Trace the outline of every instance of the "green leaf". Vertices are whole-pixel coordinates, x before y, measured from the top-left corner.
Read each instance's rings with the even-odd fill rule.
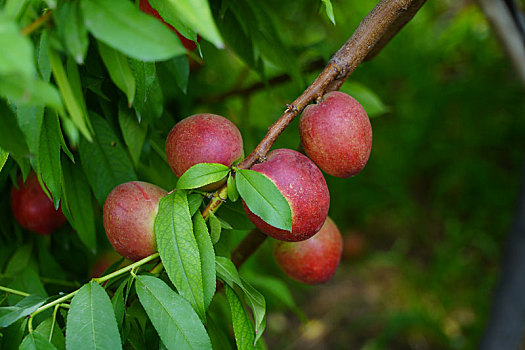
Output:
[[[53,74],[55,81],[58,86],[63,99],[69,114],[73,122],[82,134],[91,142],[92,137],[88,127],[88,117],[82,107],[83,102],[79,101],[79,95],[75,92],[70,83],[58,54],[55,50],[49,47],[49,58]]]
[[[325,6],[325,10],[326,14],[330,20],[335,26],[336,23],[333,8],[332,4],[330,0],[321,0],[322,2]]]
[[[52,318],[48,318],[40,323],[36,329],[35,328],[34,334],[37,334],[43,337],[49,341],[54,345],[56,349],[61,350],[65,350],[65,338],[59,326],[56,322],[54,324]]]
[[[220,221],[215,214],[211,211],[209,213],[209,219],[211,240],[213,244],[215,244],[219,241],[221,234],[221,223]]]
[[[66,341],[66,347],[69,349],[122,349],[120,338],[114,312],[109,298],[104,289],[98,284],[94,282],[90,282],[81,287],[71,302],[67,318]]]
[[[136,82],[136,89],[135,96],[133,100],[133,106],[137,112],[140,122],[143,117],[141,116],[145,113],[144,109],[154,82],[156,78],[156,67],[155,63],[136,60],[130,58],[128,61],[129,64]]]
[[[188,204],[191,217],[192,216],[193,216],[200,207],[203,201],[203,197],[199,194],[193,193],[195,194],[192,194],[188,195]]]
[[[177,189],[189,189],[198,188],[221,180],[227,175],[229,171],[228,167],[222,164],[212,163],[199,163],[189,168],[179,179],[177,183]]]
[[[51,74],[51,67],[48,54],[49,51],[48,34],[47,30],[43,30],[40,38],[37,55],[37,64],[40,74],[42,78],[45,82],[49,82]]]
[[[6,151],[18,157],[29,157],[29,150],[22,132],[18,124],[15,116],[11,109],[4,100],[0,99],[0,147]]]
[[[3,9],[3,12],[7,18],[14,19],[18,18],[22,12],[24,10],[25,10],[29,0],[6,0],[4,3],[5,5]]]
[[[165,6],[171,6],[171,8],[167,11],[159,7],[163,12],[165,14],[170,13],[169,18],[178,18],[182,23],[198,32],[201,36],[212,43],[217,47],[220,48],[224,47],[223,42],[212,16],[208,1],[204,0],[165,0]],[[157,0],[151,2],[159,6],[161,2]]]
[[[389,107],[385,106],[379,97],[369,88],[362,84],[353,81],[349,81],[342,85],[340,90],[350,95],[356,99],[363,107],[367,113],[369,117],[373,118],[389,112]]]
[[[41,175],[42,179],[53,198],[55,208],[58,208],[61,195],[61,188],[62,172],[60,158],[60,153],[61,145],[60,141],[61,137],[61,130],[59,121],[56,112],[48,110],[45,116],[42,126],[39,141],[39,147],[37,156],[38,162],[38,171]]]
[[[155,220],[155,232],[159,254],[170,279],[182,296],[187,299],[202,319],[205,320],[205,313],[203,283],[202,268],[198,245],[194,236],[191,217],[189,211],[186,192],[178,190],[163,198],[159,201],[159,210]]]
[[[122,328],[126,306],[125,304],[124,293],[124,289],[128,283],[128,280],[123,281],[115,292],[111,300],[116,319],[119,331]]]
[[[6,163],[9,156],[9,153],[0,148],[0,171],[2,170],[5,164]]]
[[[89,41],[80,4],[80,2],[60,2],[58,8],[53,13],[55,20],[54,22],[57,27],[58,33],[69,55],[74,58],[78,64],[82,64],[86,55],[89,43]]]
[[[177,85],[185,95],[187,91],[187,86],[190,72],[189,61],[185,54],[180,56],[177,56],[172,59],[166,61],[162,63],[173,76]]]
[[[236,268],[231,260],[223,257],[218,256],[216,259],[216,266],[217,276],[225,283],[232,288],[236,285],[241,288],[244,293],[246,299],[249,303],[254,315],[255,321],[255,334],[256,336],[254,342],[256,342],[262,335],[266,326],[266,303],[264,297],[252,286],[245,280],[240,277]]]
[[[56,350],[57,348],[51,343],[50,343],[48,339],[41,335],[35,332],[28,334],[24,339],[20,345],[19,350]]]
[[[187,301],[172,290],[161,280],[154,277],[141,275],[136,278],[136,290],[140,301],[158,333],[164,344],[168,349],[211,349],[211,343],[208,335],[198,316]]]
[[[30,295],[20,300],[16,305],[12,306],[4,307],[0,307],[0,328],[4,328],[10,325],[16,321],[30,314],[44,304],[46,300],[44,297],[36,295]]]
[[[17,118],[18,124],[21,130],[25,137],[29,150],[32,155],[37,155],[39,151],[39,139],[44,118],[44,107],[18,105],[16,109],[17,114]]]
[[[170,3],[163,0],[150,0],[149,2],[152,8],[154,8],[160,15],[165,22],[171,25],[183,36],[195,42],[197,41],[197,33],[189,27],[183,24],[179,18],[180,14],[176,11]]]
[[[234,230],[250,230],[255,227],[246,215],[241,201],[233,202],[228,201],[222,204],[220,212],[220,218],[223,219],[230,224]]]
[[[255,340],[253,326],[245,310],[241,301],[233,289],[226,284],[224,287],[230,306],[232,317],[233,326],[237,347],[240,350],[249,349],[253,349],[255,344]]]
[[[291,231],[292,227],[292,222],[290,206],[273,182],[269,178],[262,174],[252,170],[242,169],[236,170],[236,178],[237,188],[240,195],[248,207],[254,214],[258,216],[267,223],[282,230]]]
[[[86,27],[97,39],[131,57],[145,61],[165,60],[178,55],[184,54],[186,51],[177,36],[172,33],[166,26],[156,19],[143,13],[130,2],[126,0],[85,0],[81,3],[85,19]]]
[[[122,103],[119,103],[118,110],[118,118],[123,137],[128,149],[134,164],[138,164],[145,139],[146,138],[147,128],[144,123],[140,124],[132,110]]]
[[[232,261],[226,257],[216,256],[216,269],[217,277],[227,284],[233,287],[234,284],[241,285],[243,284],[239,276],[236,268]]]
[[[36,72],[33,60],[33,46],[29,37],[21,34],[19,29],[15,22],[7,19],[4,15],[0,13],[0,47],[5,48],[0,51],[0,81],[5,78],[1,76],[14,75],[19,75],[23,80],[28,80],[34,76]]]
[[[237,185],[235,180],[235,176],[234,178],[231,173],[228,177],[227,184],[227,189],[228,199],[229,199],[234,202],[238,201],[239,193],[237,189]]]
[[[64,157],[62,162],[64,182],[63,187],[64,200],[63,207],[67,207],[70,213],[70,221],[71,225],[77,232],[81,241],[93,252],[96,250],[96,234],[94,216],[92,195],[85,175],[78,166],[74,166]]]
[[[131,161],[118,138],[114,133],[107,121],[98,115],[93,113],[91,122],[92,122],[96,137],[91,142],[81,139],[79,149],[82,166],[99,204],[103,204],[107,196],[113,188],[122,183],[136,180],[137,178]]]
[[[25,245],[18,247],[8,262],[4,272],[8,276],[13,276],[24,270],[28,264],[31,257],[32,251],[32,244],[25,244]]]
[[[132,106],[135,95],[136,85],[134,76],[128,63],[127,57],[121,53],[100,41],[99,40],[98,45],[100,55],[107,69],[112,80],[118,88],[124,92],[128,99],[128,105]]]
[[[23,291],[29,294],[43,297],[48,296],[46,292],[38,274],[33,267],[26,265],[21,271],[17,273],[12,281],[8,285],[8,287],[14,289]],[[8,295],[8,302],[10,305],[14,305],[23,299],[23,297],[15,294]]]
[[[37,105],[41,106],[46,105],[54,108],[60,112],[63,110],[63,105],[59,93],[53,85],[38,79],[28,80],[23,80],[18,74],[5,77],[0,77],[0,95],[4,96],[10,100],[11,102],[26,105]]]
[[[83,116],[85,116],[85,120],[88,127],[92,132],[92,127],[89,121],[87,109],[83,91],[82,89],[82,85],[78,67],[74,60],[69,56],[66,61],[67,73],[69,84],[71,85],[71,89],[74,95],[76,102],[77,100],[82,111]]]
[[[207,310],[215,293],[216,289],[215,255],[212,242],[210,238],[205,220],[200,212],[196,212],[193,218],[194,235],[198,245],[202,268],[203,291],[204,297],[204,305]]]

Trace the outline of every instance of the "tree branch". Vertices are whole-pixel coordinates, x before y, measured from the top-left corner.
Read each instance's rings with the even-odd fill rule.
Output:
[[[310,102],[321,98],[326,92],[338,90],[351,73],[355,70],[357,66],[367,58],[373,58],[385,46],[414,15],[427,0],[382,0],[376,6],[362,21],[348,41],[335,53],[323,70],[311,85],[294,101],[287,108],[281,116],[268,130],[266,135],[248,157],[243,160],[238,166],[239,168],[248,169],[258,162],[264,161],[267,153],[283,131],[304,109]],[[221,198],[213,197],[204,212],[208,212],[208,207],[216,207]],[[252,231],[246,239],[256,242],[258,233]],[[234,254],[241,254],[243,241],[235,250]],[[247,256],[243,261],[238,263],[238,267],[246,260]],[[225,185],[218,191],[224,191]],[[257,250],[258,244],[253,251]]]

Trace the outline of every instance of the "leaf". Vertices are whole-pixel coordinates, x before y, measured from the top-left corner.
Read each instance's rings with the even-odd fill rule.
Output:
[[[241,201],[233,202],[227,201],[221,205],[220,217],[230,224],[234,230],[250,230],[255,227],[246,215]]]
[[[322,2],[325,6],[325,11],[327,16],[334,25],[336,25],[336,23],[333,8],[332,4],[330,0],[321,0]]]
[[[60,2],[58,8],[53,13],[55,20],[54,22],[57,27],[58,33],[69,55],[74,58],[78,64],[82,64],[86,55],[89,43],[88,37],[80,4],[80,2]]]
[[[162,18],[163,21],[169,24],[175,28],[181,35],[195,42],[197,41],[197,33],[191,28],[183,24],[179,18],[179,14],[173,7],[170,3],[162,0],[149,0],[149,4],[157,11]]]
[[[65,338],[57,322],[53,323],[53,318],[48,318],[40,323],[36,329],[35,328],[34,334],[37,334],[43,337],[52,343],[57,349],[61,350],[65,349]]]
[[[262,174],[252,170],[242,169],[236,170],[236,178],[237,188],[240,195],[248,207],[254,214],[258,216],[267,223],[282,230],[291,231],[292,227],[292,222],[290,206],[273,182],[269,178]]]
[[[96,235],[92,197],[88,182],[84,174],[78,166],[73,166],[65,157],[62,162],[64,180],[63,185],[64,201],[63,206],[68,207],[71,217],[70,223],[77,232],[81,241],[93,252],[96,250]]]
[[[229,199],[234,202],[238,201],[239,194],[237,189],[237,185],[235,180],[235,176],[234,178],[231,173],[228,177],[227,184],[227,189],[228,199]]]
[[[196,212],[193,218],[194,235],[198,246],[201,260],[203,285],[204,303],[205,309],[207,309],[211,302],[216,290],[215,254],[206,223],[200,212]]]
[[[369,117],[373,118],[389,112],[390,109],[384,105],[380,98],[369,88],[364,85],[357,82],[352,81],[344,83],[340,90],[350,95],[356,99],[363,107],[367,113]]]
[[[15,116],[12,111],[4,100],[0,99],[0,147],[4,150],[18,157],[25,157],[29,156],[29,150],[22,132],[19,127]]]
[[[97,39],[131,57],[145,61],[165,60],[185,53],[186,51],[179,39],[166,26],[156,19],[141,12],[130,2],[126,0],[85,0],[81,3],[87,28]]]
[[[224,46],[223,42],[212,16],[208,1],[204,0],[168,0],[164,2],[166,6],[171,6],[170,12],[174,17],[178,17],[182,23],[198,32],[201,36],[212,43],[218,48],[223,48]],[[153,0],[152,3],[156,4],[160,4],[160,1]],[[166,15],[166,11],[159,7]]]
[[[0,148],[0,171],[2,170],[5,164],[6,163],[9,156],[9,153]]]
[[[125,310],[124,289],[128,283],[128,281],[124,280],[117,289],[114,294],[111,300],[116,319],[119,331],[122,328],[124,318]]]
[[[72,121],[83,135],[90,141],[93,140],[88,126],[88,116],[83,112],[82,103],[79,99],[79,95],[75,93],[69,81],[61,61],[56,51],[49,46],[49,58],[53,74],[55,81],[58,86],[67,109]]]
[[[125,93],[128,99],[128,105],[132,106],[135,95],[136,87],[135,79],[132,72],[125,55],[99,41],[98,44],[99,52],[103,62],[107,69],[111,79],[119,89]]]
[[[113,188],[122,183],[136,180],[137,178],[131,161],[121,144],[106,120],[96,114],[92,113],[92,123],[96,136],[91,143],[81,138],[79,149],[82,166],[99,204],[103,204],[107,196]]]
[[[155,220],[154,226],[158,249],[160,256],[170,280],[174,284],[178,291],[193,307],[202,319],[205,320],[205,313],[203,283],[202,268],[198,245],[194,236],[191,217],[189,211],[186,193],[178,189],[169,195],[162,198],[159,203],[159,210]]]
[[[51,74],[51,67],[48,54],[49,48],[48,38],[48,34],[47,30],[43,30],[41,34],[37,53],[37,64],[40,74],[44,82],[49,82]]]
[[[18,18],[23,10],[26,9],[27,3],[28,5],[29,0],[6,0],[4,3],[5,5],[3,9],[3,12],[7,18],[14,19]]]
[[[215,214],[211,211],[210,210],[209,215],[210,232],[212,243],[215,244],[219,241],[221,234],[221,223],[220,221]]]
[[[13,276],[17,274],[26,268],[30,260],[32,252],[32,244],[25,244],[25,245],[18,247],[9,261],[4,271],[5,275],[9,276]]]
[[[233,326],[237,347],[240,350],[249,349],[253,349],[255,342],[253,326],[243,306],[241,301],[233,289],[226,284],[224,287],[230,306],[232,317]]]
[[[0,47],[5,48],[0,51],[0,80],[3,80],[2,76],[13,75],[19,75],[22,79],[27,80],[31,79],[36,73],[35,67],[33,61],[33,46],[28,36],[23,36],[20,31],[15,22],[6,18],[3,14],[0,14]]]
[[[53,198],[55,208],[58,208],[61,194],[62,169],[60,159],[60,153],[61,145],[60,141],[61,137],[61,128],[56,111],[48,111],[45,116],[42,126],[39,141],[39,147],[37,155],[38,163],[38,171],[41,175],[42,179]]]
[[[24,339],[20,345],[19,350],[56,350],[57,348],[51,343],[50,343],[48,339],[41,335],[35,332],[28,334]]]
[[[229,171],[228,167],[222,164],[212,163],[199,163],[189,168],[179,179],[177,183],[177,189],[189,189],[198,188],[221,180],[227,175]]]
[[[29,294],[44,297],[48,296],[38,274],[33,267],[25,265],[21,271],[17,273],[12,281],[8,285],[8,287],[14,289],[23,291]],[[13,305],[21,301],[23,297],[19,295],[12,294],[8,296],[8,304]]]
[[[137,112],[138,117],[140,122],[144,113],[145,113],[144,109],[150,93],[153,84],[156,78],[156,67],[155,63],[141,61],[133,59],[129,59],[128,62],[129,64],[136,82],[136,89],[135,96],[133,100],[133,106]]]
[[[66,348],[71,349],[122,349],[117,324],[110,299],[103,288],[98,284],[94,282],[90,282],[81,287],[71,301],[70,307],[67,318],[66,339]]]
[[[145,139],[146,138],[147,128],[144,124],[140,124],[134,114],[132,109],[129,108],[122,103],[119,103],[118,110],[118,118],[123,137],[128,149],[134,164],[138,164]]]
[[[195,194],[192,194],[188,195],[188,204],[191,217],[192,216],[195,214],[195,213],[200,207],[203,201],[203,197],[199,194],[193,193]]]
[[[223,257],[216,257],[216,266],[217,276],[225,283],[232,288],[236,285],[241,288],[244,293],[246,300],[249,302],[253,312],[255,320],[255,334],[256,336],[254,342],[256,342],[262,335],[266,326],[266,303],[264,297],[252,286],[245,280],[240,277],[236,268],[231,260]]]
[[[168,287],[162,280],[151,276],[139,275],[136,280],[136,290],[140,301],[158,333],[164,344],[168,349],[211,349],[211,343],[208,335],[198,316],[187,301]]]
[[[32,155],[38,155],[39,139],[44,118],[44,107],[18,105],[16,109],[17,118],[18,124],[21,130],[25,137],[29,150]]]
[[[190,72],[189,61],[186,55],[181,55],[173,58],[167,61],[161,62],[173,76],[177,85],[183,93],[187,94],[187,86]]]
[[[59,92],[58,92],[54,86],[47,82],[38,79],[28,80],[21,79],[20,76],[14,75],[4,77],[0,77],[0,94],[10,100],[11,102],[26,105],[49,106],[55,108],[58,112],[63,112],[63,107]]]
[[[30,295],[21,300],[15,306],[0,307],[0,328],[4,328],[10,325],[16,321],[30,314],[44,304],[47,298],[41,296],[35,295]]]

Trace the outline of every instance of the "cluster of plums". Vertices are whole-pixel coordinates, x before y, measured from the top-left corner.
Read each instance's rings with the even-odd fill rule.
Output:
[[[265,175],[275,184],[289,204],[292,215],[292,231],[286,231],[270,225],[255,214],[243,203],[246,214],[258,229],[277,240],[273,247],[277,262],[289,276],[303,283],[313,284],[328,281],[334,274],[342,253],[342,237],[336,225],[327,217],[330,197],[326,182],[317,165],[328,174],[341,177],[348,177],[359,173],[366,164],[371,150],[372,134],[370,123],[365,111],[357,101],[348,95],[340,92],[333,92],[324,96],[323,100],[306,108],[301,117],[299,127],[302,145],[308,157],[296,151],[288,149],[277,149],[268,154],[266,161],[254,165],[251,169]],[[162,189],[149,183],[135,181],[119,185],[107,197],[103,210],[104,225],[109,240],[117,252],[131,260],[138,260],[157,251],[153,228],[159,200],[168,193]],[[212,114],[197,114],[184,119],[175,125],[167,137],[165,149],[169,165],[178,178],[192,166],[199,163],[218,163],[229,166],[243,157],[243,142],[239,130],[226,118]],[[217,183],[206,189],[211,192],[222,184]]]
[[[330,198],[325,179],[316,164],[327,173],[341,178],[358,174],[366,164],[371,150],[372,134],[370,122],[364,110],[358,102],[348,95],[340,92],[332,92],[324,96],[323,100],[306,108],[301,117],[299,127],[302,145],[308,157],[296,151],[288,149],[278,149],[270,152],[265,162],[254,165],[251,169],[265,175],[275,184],[289,204],[292,215],[292,232],[279,229],[267,223],[255,214],[243,203],[246,214],[258,229],[277,240],[274,246],[274,254],[278,263],[289,276],[303,283],[312,284],[324,282],[330,279],[335,272],[342,253],[343,240],[337,227],[331,219],[327,217]],[[108,196],[103,207],[103,221],[108,239],[117,252],[130,260],[137,261],[155,252],[156,246],[154,223],[160,199],[168,193],[155,185],[146,182],[134,181],[118,185]],[[212,114],[197,114],[184,119],[174,126],[166,139],[166,153],[169,164],[177,178],[192,166],[199,163],[219,163],[229,166],[243,157],[243,141],[239,130],[226,118]],[[52,202],[43,191],[35,174],[31,173],[24,184],[19,178],[18,186],[11,190],[11,205],[14,216],[21,226],[45,236],[62,225],[67,221],[60,209],[55,209]],[[205,190],[211,191],[219,187],[222,183],[217,183]]]

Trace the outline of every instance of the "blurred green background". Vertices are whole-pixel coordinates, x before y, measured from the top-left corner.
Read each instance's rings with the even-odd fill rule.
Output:
[[[355,92],[372,116],[374,139],[369,163],[361,174],[349,179],[326,178],[331,192],[331,215],[347,239],[346,254],[334,279],[326,285],[308,288],[295,284],[280,273],[266,247],[242,269],[244,273],[278,275],[292,287],[292,293],[309,320],[306,324],[284,306],[285,302],[266,290],[270,305],[266,338],[269,348],[326,349],[471,349],[476,347],[486,322],[498,276],[505,240],[516,204],[525,152],[525,95],[480,9],[470,1],[431,1],[426,5],[377,58],[360,66],[343,87],[343,91]],[[188,103],[172,102],[181,114],[190,113],[189,106],[227,116],[238,124],[244,135],[246,152],[250,152],[265,133],[267,128],[305,87],[295,83],[275,84],[248,93],[244,89],[259,80],[227,52],[217,52],[203,44],[205,65],[191,74]],[[302,76],[308,85],[320,70],[316,60],[325,62],[344,42],[376,2],[372,1],[334,2],[336,27],[320,14],[319,2],[309,1],[284,4],[268,0],[268,8],[281,14],[283,39],[294,44],[303,71],[310,66],[316,67]],[[274,146],[296,148],[300,142],[295,121]],[[225,93],[238,90],[245,93],[225,98]],[[279,281],[269,280],[267,284],[278,290]]]

